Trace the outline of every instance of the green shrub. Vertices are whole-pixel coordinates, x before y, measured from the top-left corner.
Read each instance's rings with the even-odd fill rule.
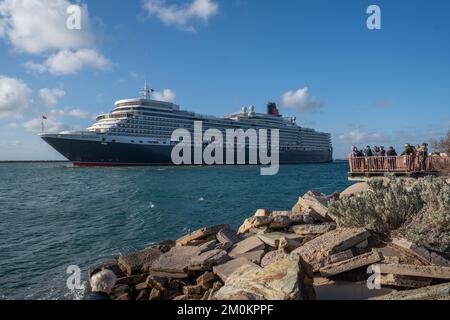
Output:
[[[385,179],[371,179],[368,183],[371,190],[361,192],[349,197],[331,201],[328,213],[340,227],[364,227],[378,233],[390,234],[394,232],[436,251],[448,253],[450,246],[450,188],[442,179],[431,177],[420,179],[411,185],[410,180],[391,178]]]
[[[422,180],[417,186],[421,197],[427,205],[425,209],[421,211],[416,215],[403,227],[398,232],[410,240],[421,244],[430,249],[443,253],[450,254],[450,187],[441,179],[431,179],[427,178]]]

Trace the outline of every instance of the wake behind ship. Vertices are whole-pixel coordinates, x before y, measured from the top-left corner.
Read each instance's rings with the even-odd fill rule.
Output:
[[[41,138],[69,160],[76,166],[133,166],[172,165],[171,151],[179,141],[172,141],[172,133],[177,129],[185,129],[194,134],[194,122],[201,121],[203,131],[210,129],[217,129],[223,132],[228,129],[236,130],[261,129],[279,129],[279,163],[284,164],[317,163],[326,163],[332,161],[332,154],[331,135],[298,126],[295,117],[285,118],[280,115],[274,102],[267,105],[267,113],[257,113],[252,105],[248,110],[245,106],[241,112],[232,114],[223,118],[201,115],[182,110],[176,104],[151,99],[151,92],[145,82],[142,98],[115,101],[115,107],[111,113],[99,115],[92,126],[82,131],[68,131],[55,134],[42,134]],[[248,164],[248,155],[245,162]],[[246,145],[247,151],[250,146]]]

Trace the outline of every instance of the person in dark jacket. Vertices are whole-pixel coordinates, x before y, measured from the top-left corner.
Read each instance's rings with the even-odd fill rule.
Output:
[[[415,157],[416,151],[414,147],[409,144],[406,144],[403,153],[400,155],[405,157],[404,160],[404,164],[406,167],[408,171],[414,171],[415,163]]]
[[[386,153],[387,156],[389,157],[393,157],[398,156],[398,155],[393,147],[391,146]]]
[[[364,150],[364,155],[367,157],[372,157],[373,155],[373,154],[372,150],[370,146],[366,146],[366,148]]]
[[[386,153],[386,154],[388,158],[389,168],[391,170],[395,170],[396,168],[396,159],[395,157],[399,156],[398,155],[395,149],[394,149],[391,145]]]
[[[415,154],[414,148],[409,144],[405,144],[405,148],[402,154],[400,155],[403,156],[411,156]]]
[[[104,269],[92,274],[90,279],[91,291],[88,295],[85,296],[84,300],[111,300],[110,294],[112,290],[116,283],[117,279],[116,275],[110,270]]]
[[[386,149],[385,151],[384,146],[381,146],[380,149],[380,156],[385,157],[386,155]]]

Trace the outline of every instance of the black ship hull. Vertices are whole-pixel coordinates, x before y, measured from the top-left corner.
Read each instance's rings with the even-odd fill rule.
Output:
[[[76,166],[144,166],[167,165],[173,165],[171,155],[173,146],[165,145],[153,145],[121,143],[109,142],[111,143],[81,139],[69,139],[47,135],[41,137],[44,140],[61,154],[69,160]],[[280,150],[279,155],[279,164],[324,163],[332,162],[332,150],[294,150]],[[246,156],[246,164],[249,163],[247,149]]]

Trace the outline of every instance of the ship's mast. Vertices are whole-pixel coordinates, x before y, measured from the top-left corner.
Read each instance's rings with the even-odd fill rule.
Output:
[[[143,91],[141,91],[142,94],[144,99],[146,100],[150,100],[151,96],[151,91],[148,86],[146,79],[145,81],[144,87]]]

